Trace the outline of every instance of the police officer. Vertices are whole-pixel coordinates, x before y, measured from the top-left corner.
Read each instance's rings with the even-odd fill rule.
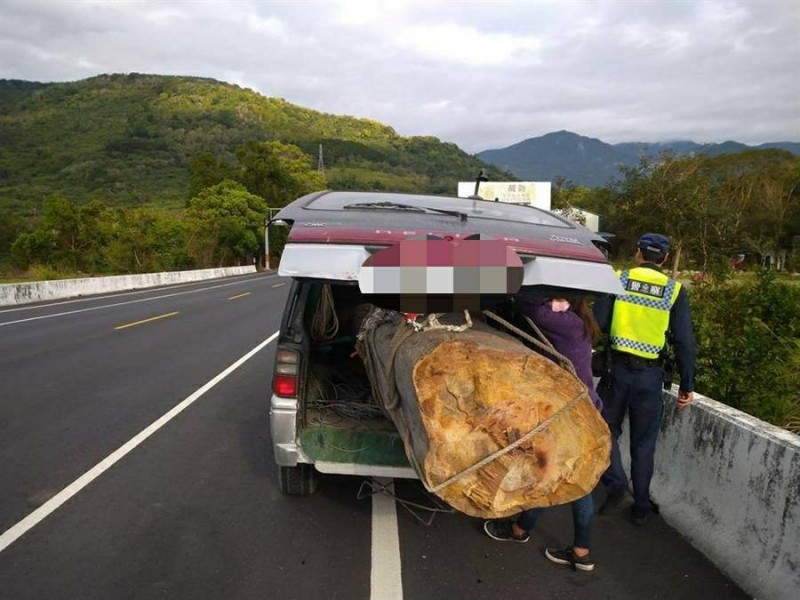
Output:
[[[655,448],[662,415],[663,354],[669,333],[675,352],[680,379],[678,407],[683,408],[692,402],[696,357],[696,348],[687,293],[681,284],[662,273],[661,268],[667,259],[671,244],[665,236],[655,233],[646,233],[639,238],[635,257],[636,267],[618,272],[624,291],[623,295],[600,297],[595,301],[594,312],[601,330],[608,334],[611,351],[610,381],[602,381],[598,391],[603,401],[603,414],[612,435],[611,465],[601,479],[606,489],[607,499],[599,512],[603,513],[619,506],[629,498],[627,478],[622,465],[618,440],[626,411],[629,417],[631,465],[631,478],[634,496],[630,514],[632,522],[641,526],[658,508],[650,498],[650,484],[653,473]]]

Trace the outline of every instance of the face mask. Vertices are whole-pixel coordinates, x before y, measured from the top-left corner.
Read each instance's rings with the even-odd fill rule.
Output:
[[[551,301],[551,310],[554,312],[567,312],[570,308],[570,304],[567,300],[561,299],[555,299]]]

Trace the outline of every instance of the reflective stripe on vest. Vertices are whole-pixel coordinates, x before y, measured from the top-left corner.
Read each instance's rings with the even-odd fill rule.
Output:
[[[657,359],[666,342],[666,332],[668,328],[670,311],[677,298],[681,285],[660,272],[647,267],[639,267],[617,273],[626,293],[617,297],[615,301],[610,333],[611,347],[616,350],[649,359]]]

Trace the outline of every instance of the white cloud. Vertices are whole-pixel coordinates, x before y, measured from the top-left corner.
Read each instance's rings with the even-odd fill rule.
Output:
[[[467,1],[321,2],[202,1],[72,2],[0,0],[0,77],[44,81],[69,81],[109,72],[139,72],[204,76],[234,83],[320,111],[358,116],[383,122],[404,135],[434,135],[472,152],[506,145],[564,128],[608,141],[658,141],[680,137],[706,141],[734,139],[750,144],[785,139],[800,141],[800,35],[800,11],[784,0],[676,2],[647,1],[495,2]]]
[[[462,63],[475,66],[495,65],[527,59],[531,62],[535,62],[535,52],[541,47],[541,42],[534,37],[526,36],[516,36],[504,33],[483,33],[472,27],[448,23],[432,25],[423,24],[410,26],[402,29],[395,34],[395,41],[401,46],[437,61]]]
[[[99,65],[96,63],[86,59],[82,58],[78,58],[76,62],[79,69],[86,70],[91,70],[95,71],[99,69]]]
[[[263,18],[257,15],[248,15],[246,18],[246,24],[249,29],[254,32],[260,34],[284,36],[286,33],[286,29],[284,23],[275,17]]]
[[[148,10],[143,13],[143,18],[154,25],[163,27],[168,26],[178,20],[185,20],[190,17],[182,10],[179,10],[175,8],[167,8],[163,9]]]
[[[360,0],[338,2],[336,13],[336,18],[339,24],[347,26],[363,26],[380,20],[383,10],[382,3],[378,2],[364,2]]]

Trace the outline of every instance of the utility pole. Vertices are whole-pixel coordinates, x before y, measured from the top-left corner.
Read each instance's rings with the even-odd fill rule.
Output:
[[[319,172],[324,173],[323,151],[322,144],[319,144],[318,155],[318,164],[317,168]]]
[[[265,249],[264,262],[264,267],[266,271],[270,268],[269,255],[270,257],[269,248],[269,225],[274,216],[281,208],[275,208],[267,207],[267,215],[265,220],[264,233],[264,245]]]
[[[267,218],[265,219],[264,238],[265,251],[264,260],[264,269],[265,271],[269,270],[269,234],[268,236],[270,217],[270,210],[271,209],[267,208]]]

